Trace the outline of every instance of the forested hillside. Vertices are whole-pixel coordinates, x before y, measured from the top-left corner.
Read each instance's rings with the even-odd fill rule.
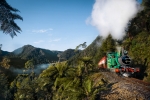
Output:
[[[137,14],[137,16],[130,21],[128,25],[130,25],[126,31],[126,36],[121,40],[114,40],[110,34],[105,38],[98,36],[96,38],[88,47],[78,53],[76,53],[71,49],[66,50],[64,53],[56,52],[33,47],[28,45],[23,48],[24,49],[20,48],[14,51],[15,54],[11,54],[2,60],[7,63],[0,63],[7,65],[10,61],[9,57],[12,58],[14,57],[18,62],[14,62],[16,65],[21,62],[17,59],[22,59],[23,63],[25,63],[25,67],[31,72],[29,73],[18,74],[12,81],[8,81],[7,75],[1,69],[0,74],[0,99],[3,100],[101,100],[101,94],[105,91],[106,92],[112,85],[105,79],[97,68],[98,61],[104,56],[105,56],[107,52],[112,52],[116,51],[116,42],[121,46],[128,51],[128,55],[132,58],[132,66],[139,67],[141,71],[139,76],[140,79],[145,81],[150,82],[150,23],[150,0],[143,0],[143,10]],[[68,61],[54,63],[38,75],[35,74],[34,70],[34,64],[32,61],[36,58],[43,63],[43,62],[56,61],[60,60],[59,57],[64,59]],[[59,53],[61,54],[58,57],[57,54]],[[111,94],[115,94],[115,92],[111,92]],[[6,66],[5,69],[10,68]],[[49,58],[52,57],[53,59]]]
[[[131,22],[131,23],[127,32],[128,36],[125,40],[124,40],[122,45],[129,51],[129,55],[131,56],[134,61],[134,66],[136,66],[140,67],[142,72],[141,74],[143,74],[141,78],[142,80],[144,77],[144,80],[150,82],[150,51],[149,52],[150,48],[150,1],[148,0],[143,0],[143,2],[142,4],[144,8]]]
[[[140,79],[144,79],[146,81],[150,82],[150,72],[149,74],[150,68],[150,29],[150,1],[148,0],[143,0],[143,4],[142,2],[143,7],[144,7],[142,11],[138,13],[136,17],[132,19],[129,23],[129,26],[127,30],[126,31],[126,36],[124,36],[123,40],[114,40],[110,34],[106,39],[104,39],[99,36],[84,50],[80,53],[76,55],[68,61],[69,63],[73,65],[74,63],[75,65],[78,60],[78,58],[83,58],[81,57],[86,56],[91,57],[93,62],[94,62],[95,66],[97,66],[98,62],[102,57],[106,55],[106,53],[112,51],[116,51],[116,42],[119,43],[120,46],[124,47],[124,49],[128,50],[129,54],[129,55],[132,59],[133,64],[132,66],[136,67],[140,67],[141,71],[140,75]]]
[[[98,63],[98,62],[102,57],[106,55],[106,53],[112,51],[112,52],[115,51],[116,48],[115,47],[116,43],[115,45],[115,40],[113,39],[111,35],[110,35],[105,39],[100,36],[97,36],[95,40],[85,49],[81,52],[70,59],[68,61],[69,64],[73,65],[77,63],[78,62],[78,58],[79,59],[86,56],[87,57],[91,58],[95,65],[96,67]]]
[[[55,62],[59,60],[58,59],[57,54],[60,52],[54,52],[50,50],[43,49],[34,47],[31,45],[26,45],[22,47],[15,50],[11,53],[10,53],[7,55],[5,56],[12,59],[15,58],[20,58],[20,60],[29,60],[34,59],[35,64],[49,63],[55,61]]]

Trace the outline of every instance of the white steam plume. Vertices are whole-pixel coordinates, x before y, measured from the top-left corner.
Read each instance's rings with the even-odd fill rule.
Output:
[[[135,16],[140,9],[140,7],[137,1],[135,0],[96,0],[95,4],[94,4],[92,13],[90,21],[91,24],[96,27],[99,31],[101,36],[106,37],[110,34],[116,39],[122,39],[122,38],[125,34],[125,28],[127,28],[127,25],[130,19],[131,20]]]

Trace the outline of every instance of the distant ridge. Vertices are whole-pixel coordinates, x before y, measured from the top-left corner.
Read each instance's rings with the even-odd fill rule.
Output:
[[[24,46],[13,51],[14,54],[17,55],[22,54],[23,50],[27,49],[32,50],[36,48],[31,45],[24,45]]]
[[[0,53],[0,62],[2,60],[3,56],[5,56],[11,52],[1,50]]]
[[[10,53],[11,52],[1,50],[0,53],[0,57],[4,56]]]
[[[61,53],[61,51],[55,51],[55,52],[50,50],[39,48],[37,48],[31,45],[24,45],[24,46],[19,48],[8,54],[7,55],[8,58],[18,58],[26,60],[29,60],[34,59],[35,63],[36,64],[40,64],[54,62],[58,61],[58,56],[57,58],[58,53]]]
[[[10,52],[2,51],[0,62],[4,56],[10,59],[10,65],[15,66],[18,68],[20,68],[24,67],[26,61],[33,59],[34,60],[34,64],[36,65],[41,64],[45,64],[55,62],[61,61],[65,61],[69,59],[78,53],[80,52],[74,52],[74,49],[68,49],[64,51],[51,50],[40,48],[35,47],[31,45],[25,45],[21,47],[17,49],[16,49],[12,52]]]
[[[68,49],[63,52],[59,54],[59,61],[69,60],[70,58],[74,56],[80,52],[80,50],[79,50],[75,52],[75,49]]]

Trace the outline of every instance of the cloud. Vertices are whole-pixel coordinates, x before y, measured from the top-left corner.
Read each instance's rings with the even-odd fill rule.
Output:
[[[57,42],[61,40],[61,38],[56,38],[58,39],[54,39],[47,42]]]
[[[91,17],[88,17],[85,22],[88,26],[89,25],[91,21]]]
[[[39,40],[39,41],[33,43],[38,44],[44,42],[43,40]]]
[[[51,28],[49,28],[49,30],[54,30]]]
[[[135,0],[96,0],[95,4],[94,4],[91,16],[88,19],[87,17],[86,23],[89,23],[97,28],[100,33],[101,36],[106,37],[110,34],[116,39],[122,39],[125,34],[125,30],[129,21],[130,20],[135,17],[138,12],[140,9],[139,3]]]
[[[52,36],[54,34],[48,34],[48,36]]]
[[[52,31],[54,29],[50,28],[48,29],[44,29],[36,30],[32,30],[33,33],[45,33],[49,31]]]
[[[51,44],[52,47],[56,45],[55,44]]]
[[[61,38],[56,39],[52,40],[56,42],[61,40]]]

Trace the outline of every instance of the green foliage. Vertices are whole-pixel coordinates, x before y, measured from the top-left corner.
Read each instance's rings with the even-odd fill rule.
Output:
[[[9,62],[10,64],[10,59],[6,57],[5,56],[1,62],[0,61],[0,66],[4,67],[5,69],[9,69],[10,65]]]
[[[135,18],[130,21],[129,26],[127,31],[128,35],[131,39],[139,33],[143,31],[150,32],[150,1],[148,0],[143,0],[142,2],[142,6],[145,8],[140,12],[139,12]]]
[[[69,99],[75,100],[79,100],[83,99],[90,100],[95,100],[96,96],[99,92],[99,91],[103,90],[102,87],[105,84],[98,84],[102,80],[99,78],[97,78],[101,75],[92,75],[95,73],[92,73],[92,69],[88,69],[88,75],[84,70],[85,64],[86,66],[86,67],[90,65],[90,62],[87,64],[84,63],[90,61],[90,58],[85,58],[80,61],[81,63],[76,67],[69,67],[67,63],[66,62],[58,63],[54,64],[56,65],[52,65],[42,72],[39,77],[38,80],[40,80],[38,84],[39,87],[42,87],[37,89],[44,92],[46,97],[44,98],[49,98],[53,100],[71,100]],[[99,81],[98,83],[97,79],[99,79]],[[92,64],[91,66],[93,67]],[[96,81],[96,84],[95,82]]]
[[[67,61],[69,65],[73,66],[77,66],[78,60],[78,58],[81,58],[85,56],[85,53],[87,57],[95,58],[94,57],[96,56],[98,48],[100,47],[102,41],[102,37],[98,36],[97,37],[87,48],[82,51],[81,51]]]
[[[34,62],[32,58],[32,60],[28,60],[25,64],[25,68],[28,69],[32,69],[32,73],[34,68]]]
[[[150,47],[150,1],[148,0],[143,0],[142,2],[142,6],[145,8],[140,12],[139,12],[135,18],[131,20],[129,25],[127,33],[128,33],[129,38],[127,38],[124,40],[122,45],[129,51],[130,52],[128,52],[132,59],[133,67],[139,67],[141,72],[140,73],[139,77],[144,80],[150,82],[150,75],[148,70],[150,69],[150,51],[149,53]]]
[[[86,42],[82,43],[84,44],[80,44],[76,47],[75,52],[81,47],[84,48],[86,48],[87,44],[86,46]]]
[[[147,58],[148,63],[150,60],[149,56],[150,56],[149,50],[150,48],[149,49],[150,41],[149,42],[150,38],[149,33],[145,32],[142,32],[138,34],[132,41],[130,46],[131,50],[130,48],[130,54],[134,56],[135,59],[139,59],[139,58],[143,59]]]
[[[12,7],[5,1],[7,0],[1,0],[0,5],[0,15],[1,29],[3,32],[3,33],[8,34],[13,38],[16,34],[16,32],[20,33],[21,29],[14,21],[14,20],[18,19],[23,20],[23,18],[19,15],[15,13],[19,11],[19,10]]]
[[[16,79],[12,82],[10,88],[13,92],[12,92],[14,96],[14,98],[13,96],[14,100],[26,99],[30,100],[34,100],[37,98],[37,94],[36,96],[37,92],[36,90],[37,86],[37,81],[35,77],[33,81],[33,79],[31,79],[31,76],[34,77],[31,73],[30,75],[25,74],[21,74],[23,75],[18,75]]]
[[[116,47],[115,42],[110,33],[108,36],[103,42],[101,47],[104,52],[105,53],[110,52],[114,52]]]
[[[1,70],[0,71],[0,96],[1,100],[2,98],[6,100],[9,100],[10,95],[9,90],[8,86],[9,88],[9,85],[7,79],[7,78]]]
[[[94,65],[97,66],[98,62],[102,57],[106,55],[106,53],[111,51],[112,52],[116,50],[116,46],[115,41],[112,37],[111,35],[107,35],[109,36],[105,39],[103,39],[103,38],[99,36],[85,49],[81,52],[70,59],[68,60],[68,64],[73,66],[77,66],[76,65],[78,62],[78,60],[84,58],[84,57],[86,53],[86,56],[92,59]]]
[[[56,79],[56,77],[61,77],[65,75],[65,73],[64,73],[68,68],[67,63],[65,62],[61,62],[63,63],[57,63],[53,65],[51,65],[51,66],[46,69],[48,70],[44,70],[43,73],[40,74],[40,77],[53,77],[51,78]]]
[[[34,64],[40,64],[54,62],[58,61],[58,59],[57,54],[60,52],[47,50],[46,49],[36,48],[30,45],[26,45],[18,49],[14,50],[14,52],[10,53],[9,53],[6,55],[4,56],[6,56],[11,60],[11,64],[15,66],[17,66],[18,63],[20,66],[24,67],[24,66],[23,64],[27,61],[33,59],[34,59]],[[3,56],[4,54],[6,52],[3,52]],[[15,64],[16,62],[17,64]]]
[[[59,61],[65,61],[69,59],[76,54],[80,53],[79,52],[79,50],[76,51],[76,53],[74,49],[68,49],[63,52],[59,54],[58,53]]]
[[[89,71],[94,69],[95,68],[91,57],[83,57],[78,59],[79,61],[79,65],[83,66],[84,68],[84,72],[88,74]]]
[[[33,72],[29,74],[21,74],[16,77],[13,82],[11,82],[9,89],[7,88],[9,92],[10,95],[8,97],[13,100],[95,100],[98,95],[99,97],[99,92],[103,90],[104,90],[105,84],[103,84],[101,74],[98,72],[97,74],[94,70],[94,67],[93,62],[91,57],[84,57],[80,59],[79,60],[77,66],[73,67],[71,66],[66,62],[57,63],[53,64],[50,66],[45,70],[44,70],[37,78]],[[34,61],[30,60],[25,63],[26,68],[32,68],[33,62]]]
[[[100,46],[97,50],[97,51],[95,58],[94,56],[95,60],[96,65],[100,59],[108,53],[106,52],[114,52],[116,50],[116,46],[115,41],[110,34],[109,34],[107,38],[102,41],[101,48]]]
[[[150,51],[150,45],[149,47],[150,43],[150,34],[148,32],[144,31],[140,33],[139,33],[131,40],[124,40],[126,41],[122,44],[128,47],[129,51],[130,52],[128,52],[132,59],[133,66],[135,67],[139,67],[141,71],[140,76],[141,79],[143,79],[144,75],[143,73],[146,73],[146,71],[149,67],[150,68],[149,64],[150,62],[150,54],[149,49]],[[130,42],[127,42],[128,41]]]

